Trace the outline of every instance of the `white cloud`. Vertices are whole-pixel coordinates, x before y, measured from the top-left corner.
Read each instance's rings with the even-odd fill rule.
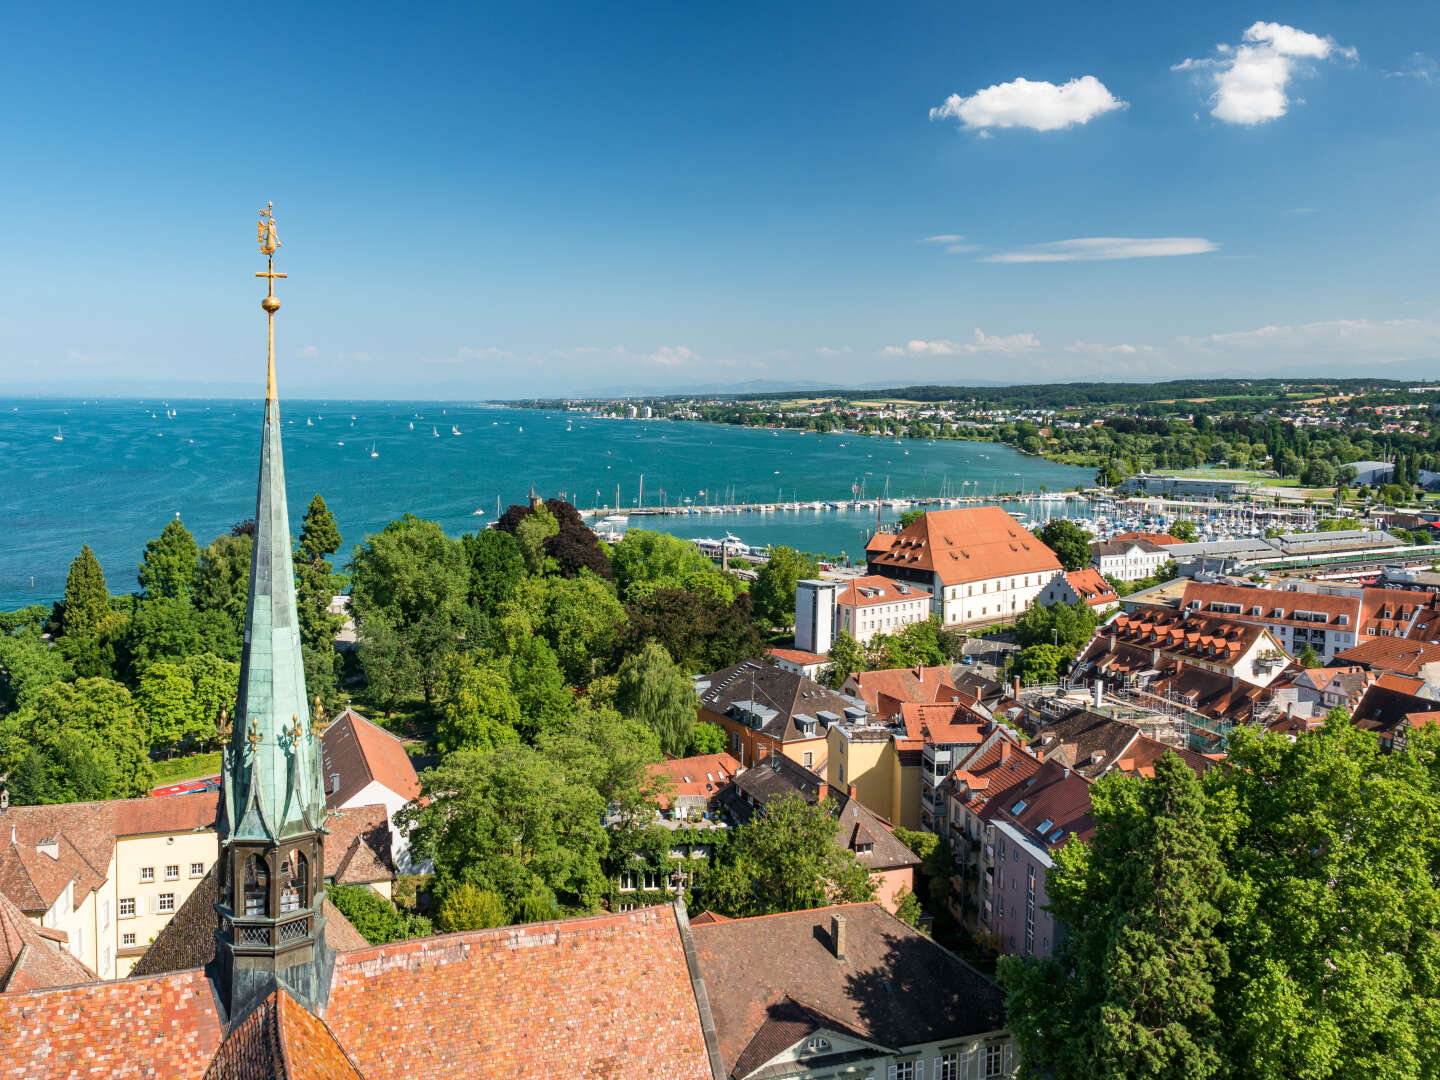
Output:
[[[1038,131],[1060,130],[1076,124],[1083,124],[1102,114],[1127,107],[1127,103],[1118,99],[1094,76],[1087,75],[1058,86],[1047,81],[1032,81],[1022,78],[976,91],[969,98],[952,93],[940,107],[932,108],[929,114],[931,120],[954,118],[965,128],[977,130],[984,136],[990,128],[1023,127]]]
[[[312,344],[295,349],[295,358],[304,360],[315,359],[318,355],[318,347]]]
[[[1407,319],[1372,321],[1367,319],[1342,319],[1290,325],[1271,325],[1244,331],[1220,332],[1201,337],[1183,337],[1176,339],[1176,344],[1185,348],[1204,350],[1263,350],[1271,353],[1322,349],[1338,349],[1350,352],[1375,352],[1408,354],[1440,352],[1440,325],[1422,319]]]
[[[881,353],[889,357],[912,356],[952,356],[994,352],[1005,353],[1022,352],[1038,348],[1041,342],[1032,331],[1004,336],[991,336],[976,327],[969,341],[959,342],[946,339],[930,340],[911,340],[903,346],[886,346]]]
[[[1301,63],[1341,57],[1354,60],[1356,49],[1336,45],[1332,37],[1322,37],[1279,23],[1257,22],[1244,31],[1239,46],[1217,45],[1217,58],[1201,59],[1189,58],[1171,68],[1177,71],[1207,71],[1214,87],[1211,114],[1225,123],[1244,125],[1260,124],[1285,116],[1290,102],[1286,89]]]
[[[827,357],[836,357],[852,353],[852,347],[848,345],[839,348],[824,346],[819,347],[815,350],[819,355]]]
[[[966,253],[978,250],[979,245],[965,242],[965,236],[957,234],[941,234],[924,238],[922,242],[928,244],[943,245],[948,253]]]
[[[1217,245],[1207,239],[1195,237],[1163,237],[1141,238],[1109,237],[1086,237],[1032,245],[1019,250],[987,256],[981,261],[999,263],[1038,263],[1088,261],[1104,261],[1121,259],[1176,256],[1207,253],[1217,250]]]
[[[657,365],[670,367],[674,366],[691,365],[698,363],[702,358],[690,348],[683,346],[663,346],[644,358],[649,362]]]
[[[1427,83],[1440,83],[1440,66],[1435,59],[1422,52],[1417,51],[1411,54],[1402,68],[1385,72],[1385,78],[1412,78]]]

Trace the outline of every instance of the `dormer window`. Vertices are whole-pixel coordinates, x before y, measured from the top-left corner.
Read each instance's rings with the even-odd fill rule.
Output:
[[[830,1049],[830,1044],[829,1040],[819,1035],[808,1038],[804,1047],[804,1052],[808,1054],[815,1054],[828,1052]]]

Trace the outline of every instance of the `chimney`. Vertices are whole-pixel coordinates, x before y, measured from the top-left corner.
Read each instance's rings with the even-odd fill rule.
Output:
[[[1014,697],[1018,700],[1019,695],[1020,695],[1021,681],[1019,676],[1015,676],[1013,682]]]
[[[1000,763],[1006,763],[1011,755],[1011,745],[1007,739],[1001,743],[1000,752]]]
[[[1097,710],[1103,705],[1103,681],[1097,678],[1094,683],[1093,690],[1093,705]]]
[[[816,803],[822,803],[827,800],[830,787],[828,783],[822,780],[818,785],[817,790]]]
[[[847,786],[847,797],[852,800],[856,798],[856,785],[852,783]]]
[[[1161,656],[1161,651],[1157,648],[1152,648],[1151,653],[1151,667],[1158,668],[1160,664]]]
[[[1109,651],[1113,652],[1117,646],[1117,636],[1113,631],[1109,636]]]
[[[837,960],[843,963],[846,958],[845,952],[846,944],[845,919],[843,915],[833,914],[831,921],[831,939],[832,949]]]
[[[923,680],[924,669],[922,664],[917,664],[914,669],[914,673],[917,680]]]

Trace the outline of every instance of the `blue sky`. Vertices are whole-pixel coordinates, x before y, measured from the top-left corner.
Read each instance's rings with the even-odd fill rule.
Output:
[[[273,199],[282,243],[278,358],[290,395],[468,398],[767,384],[863,384],[1314,373],[1440,377],[1440,129],[1440,4],[839,4],[388,6],[360,4],[222,12],[197,5],[18,9],[10,13],[2,148],[10,240],[0,271],[10,313],[0,332],[0,379],[15,392],[219,393],[256,388],[264,349],[254,209]]]

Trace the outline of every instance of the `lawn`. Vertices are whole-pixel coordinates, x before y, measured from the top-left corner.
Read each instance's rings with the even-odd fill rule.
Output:
[[[221,771],[221,755],[219,751],[215,751],[170,759],[154,763],[155,787],[165,786],[184,780],[196,779],[217,774]]]

